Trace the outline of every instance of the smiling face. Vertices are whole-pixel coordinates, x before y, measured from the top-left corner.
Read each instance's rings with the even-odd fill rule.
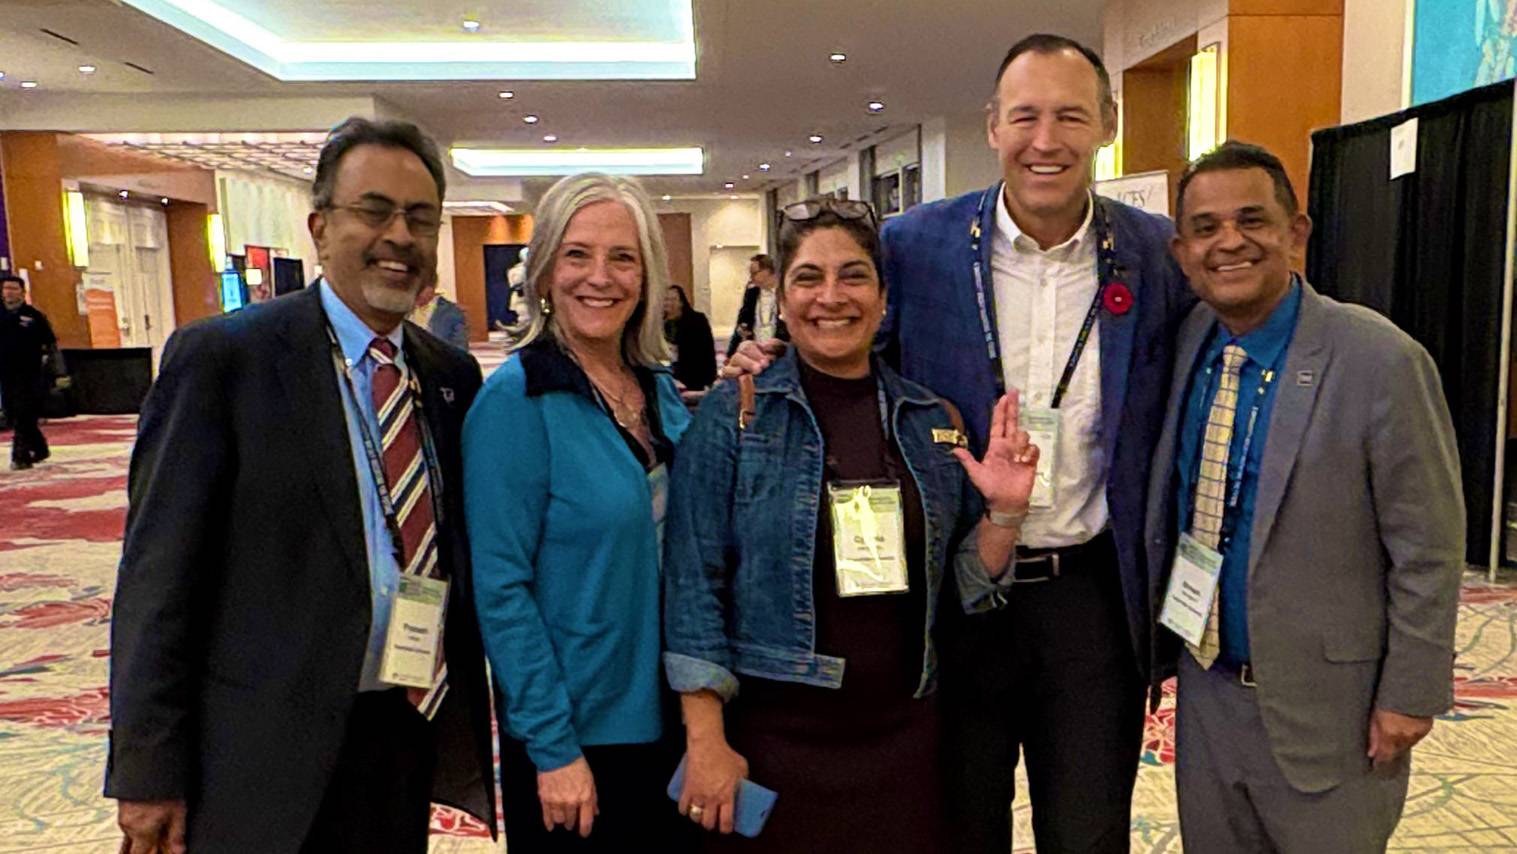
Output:
[[[407,149],[376,145],[359,145],[346,152],[339,164],[333,187],[332,207],[311,213],[308,224],[327,280],[336,294],[373,330],[384,333],[394,329],[415,306],[418,292],[435,274],[438,235],[435,228],[423,228],[420,234],[398,213],[384,220],[385,212],[405,211],[411,218],[436,223],[442,210],[437,186],[420,157]]]
[[[577,342],[620,345],[625,327],[643,296],[644,268],[637,225],[628,207],[617,201],[596,201],[581,207],[570,219],[549,271],[547,287],[541,289],[551,301],[557,327],[571,345]]]
[[[1093,66],[1078,52],[1068,49],[1050,53],[1024,52],[1009,64],[1000,78],[987,127],[989,146],[997,152],[1006,186],[1007,205],[1020,226],[1027,230],[1046,220],[1068,220],[1072,232],[1083,214],[1097,149],[1115,139],[1114,118],[1103,109],[1099,79]]]
[[[1311,222],[1304,213],[1290,214],[1279,198],[1270,175],[1259,167],[1202,172],[1194,176],[1186,188],[1181,222],[1171,244],[1172,251],[1198,296],[1211,306],[1234,334],[1243,334],[1263,322],[1288,291],[1291,279],[1291,258],[1304,249],[1311,232]]]
[[[869,373],[869,357],[885,305],[885,295],[875,264],[867,251],[842,227],[821,227],[802,237],[786,270],[781,305],[791,340],[801,358],[820,371],[840,377],[862,377]]]

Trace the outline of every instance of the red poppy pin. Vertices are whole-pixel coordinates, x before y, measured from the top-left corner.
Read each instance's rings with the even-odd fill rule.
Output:
[[[1128,287],[1122,282],[1111,282],[1105,289],[1103,297],[1104,306],[1108,312],[1115,316],[1125,315],[1133,306],[1134,300],[1132,293]]]

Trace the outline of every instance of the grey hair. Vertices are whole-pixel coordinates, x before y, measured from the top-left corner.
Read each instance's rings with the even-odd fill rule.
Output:
[[[352,149],[365,144],[410,151],[420,159],[436,185],[439,203],[446,197],[446,176],[442,160],[435,142],[414,124],[395,120],[372,120],[355,115],[332,128],[320,153],[311,190],[313,210],[323,211],[331,207],[340,161]]]
[[[523,315],[508,334],[507,351],[517,351],[544,337],[561,341],[553,314],[543,311],[543,301],[549,298],[549,282],[569,222],[584,206],[603,201],[619,202],[627,209],[636,224],[643,272],[641,296],[623,332],[621,352],[629,364],[653,367],[666,358],[668,353],[663,334],[663,305],[669,285],[666,249],[653,204],[636,179],[599,173],[583,173],[562,178],[549,189],[536,207],[532,237],[527,249],[526,274],[523,289],[525,308]]]

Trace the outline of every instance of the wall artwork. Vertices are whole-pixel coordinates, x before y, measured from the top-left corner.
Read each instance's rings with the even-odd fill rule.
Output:
[[[1441,99],[1469,89],[1517,77],[1517,0],[1416,0],[1415,11],[1412,76],[1412,104],[1417,105]]]

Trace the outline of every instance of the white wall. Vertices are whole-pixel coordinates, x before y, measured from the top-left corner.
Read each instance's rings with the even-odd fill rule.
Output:
[[[748,273],[749,259],[761,250],[759,246],[737,246],[725,245],[722,249],[712,249],[709,255],[708,271],[712,282],[709,307],[697,307],[708,315],[719,350],[725,351],[725,345],[732,333],[736,318],[741,306]]]
[[[859,197],[852,195],[853,188],[849,173],[850,162],[847,158],[824,167],[818,173],[818,193],[825,194],[840,189],[848,189],[851,200]]]
[[[953,197],[987,187],[1001,178],[1000,167],[994,152],[989,149],[986,139],[984,112],[976,112],[935,117],[922,124],[922,202]]]
[[[438,290],[447,295],[450,300],[457,301],[457,297],[451,216],[445,215],[438,238],[437,258]]]
[[[1344,37],[1341,106],[1341,121],[1346,124],[1376,117],[1401,110],[1404,106],[1403,76],[1406,29],[1411,4],[1410,0],[1345,0],[1343,24]]]
[[[876,176],[888,173],[919,162],[919,128],[914,128],[907,132],[876,144],[874,148],[874,172]]]
[[[309,184],[254,173],[217,171],[217,180],[220,208],[227,233],[227,251],[232,254],[243,254],[245,244],[286,250],[288,256],[302,260],[306,275],[311,276],[318,261],[316,249],[307,229],[307,219],[311,209]]]
[[[656,202],[658,211],[687,213],[691,215],[692,251],[692,300],[699,311],[707,314],[714,328],[730,328],[737,309],[732,308],[732,318],[712,314],[712,306],[722,307],[735,291],[738,301],[746,284],[746,258],[761,251],[767,240],[763,198],[743,196],[737,199],[675,199]],[[718,244],[724,247],[743,247],[746,252],[740,276],[728,275],[724,269],[713,279],[713,252]]]

